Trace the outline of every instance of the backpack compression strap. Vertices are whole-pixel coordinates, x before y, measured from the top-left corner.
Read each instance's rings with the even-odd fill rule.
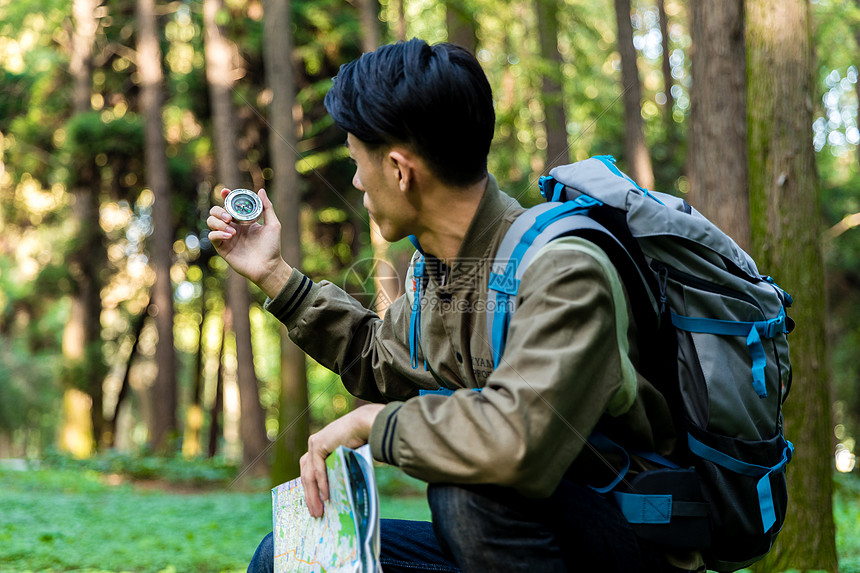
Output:
[[[761,338],[767,339],[774,338],[777,334],[789,333],[784,306],[777,317],[769,320],[753,322],[731,321],[708,318],[682,316],[672,312],[671,318],[673,325],[682,330],[695,333],[703,333],[730,336],[745,336],[747,345],[752,361],[753,388],[761,399],[767,397],[767,391],[765,381],[765,370],[767,359]]]

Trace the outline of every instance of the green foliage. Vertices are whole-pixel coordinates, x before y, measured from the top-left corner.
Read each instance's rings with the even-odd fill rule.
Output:
[[[377,485],[380,495],[392,497],[423,497],[427,488],[427,484],[408,475],[398,468],[392,466],[381,464],[377,464],[374,471]]]
[[[23,471],[0,470],[0,505],[3,509],[3,518],[0,522],[0,573],[17,573],[27,571],[69,571],[154,573],[158,572],[191,573],[243,572],[257,545],[272,528],[271,497],[267,488],[254,493],[239,492],[227,486],[218,491],[177,494],[156,490],[144,490],[129,484],[109,485],[103,473],[77,468],[42,467]],[[429,509],[423,495],[397,496],[382,492],[381,517],[429,520]],[[391,473],[378,467],[378,475]]]
[[[155,456],[129,454],[110,450],[90,459],[77,459],[50,449],[43,458],[42,462],[46,468],[62,471],[79,471],[97,473],[103,475],[114,474],[133,480],[156,480],[176,485],[195,486],[228,486],[238,477],[239,469],[236,463],[221,458],[203,459],[187,459],[179,455],[159,457]]]
[[[256,493],[242,493],[228,487],[207,493],[181,494],[138,489],[129,484],[107,485],[105,475],[97,471],[75,468],[42,467],[23,471],[0,470],[0,505],[4,511],[0,527],[0,573],[31,571],[79,571],[155,573],[164,571],[193,572],[243,571],[258,542],[271,528],[271,497],[266,489]],[[854,475],[841,475],[836,478],[834,513],[837,524],[837,543],[842,573],[859,573],[860,568],[860,481]],[[377,465],[376,472],[381,494],[381,514],[383,518],[429,519],[429,510],[420,483],[394,486],[404,478],[397,469]]]
[[[844,217],[860,212],[860,163],[857,92],[860,27],[860,10],[855,2],[841,2],[837,0],[820,0],[812,4],[816,24],[813,30],[817,45],[827,47],[817,51],[816,98],[813,102],[816,118],[813,128],[818,173],[821,181],[822,209],[826,227],[831,229],[824,238],[829,290],[829,338],[835,400],[834,416],[836,423],[845,425],[848,439],[856,440],[860,435],[860,393],[857,389],[860,376],[856,355],[860,332],[860,227],[838,228]]]
[[[29,428],[37,430],[47,439],[51,436],[55,421],[54,413],[59,408],[58,391],[56,380],[58,360],[52,352],[35,352],[26,347],[21,340],[10,340],[0,336],[0,415],[0,432],[12,432],[19,429]]]
[[[87,181],[80,178],[81,173],[90,169],[94,160],[103,165],[119,160],[126,161],[139,156],[143,147],[143,123],[140,117],[134,114],[126,114],[118,118],[94,111],[74,115],[66,125],[66,140],[62,156],[64,163],[62,172],[66,177],[62,182],[71,188]]]
[[[0,470],[0,501],[4,517],[0,524],[0,572],[37,570],[66,571],[70,570],[127,571],[142,573],[167,571],[195,572],[244,571],[258,542],[271,528],[271,497],[267,491],[251,494],[227,490],[219,493],[183,495],[154,491],[137,490],[129,486],[108,486],[97,473],[76,471],[34,470],[26,472],[8,472]]]
[[[841,573],[860,573],[860,477],[856,474],[840,474],[835,481],[834,516],[837,526],[837,532],[836,541]]]

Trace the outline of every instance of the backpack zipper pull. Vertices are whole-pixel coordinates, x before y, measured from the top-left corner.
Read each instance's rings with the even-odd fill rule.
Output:
[[[662,316],[665,312],[668,301],[667,290],[668,274],[669,274],[668,270],[665,266],[661,266],[658,271],[660,298],[659,297],[660,307],[660,315]]]

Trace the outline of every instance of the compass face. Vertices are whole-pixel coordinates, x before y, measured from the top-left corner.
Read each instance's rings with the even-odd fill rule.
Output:
[[[225,201],[225,208],[232,217],[235,222],[239,224],[250,224],[256,222],[262,213],[262,203],[258,196],[253,191],[246,189],[235,189],[229,193]]]

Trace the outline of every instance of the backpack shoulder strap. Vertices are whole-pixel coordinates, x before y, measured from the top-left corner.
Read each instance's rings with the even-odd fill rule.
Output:
[[[528,210],[518,217],[504,236],[491,267],[488,288],[487,315],[487,331],[493,352],[494,366],[497,367],[504,350],[509,322],[517,304],[516,300],[521,279],[537,252],[551,241],[560,237],[574,235],[593,240],[597,245],[605,250],[604,245],[610,245],[615,254],[607,253],[616,265],[615,259],[621,257],[630,261],[630,266],[639,276],[636,280],[644,285],[644,279],[623,244],[605,227],[585,214],[591,208],[599,206],[600,202],[583,195],[574,200],[563,203],[546,203]],[[626,283],[627,278],[622,275],[622,281]]]

